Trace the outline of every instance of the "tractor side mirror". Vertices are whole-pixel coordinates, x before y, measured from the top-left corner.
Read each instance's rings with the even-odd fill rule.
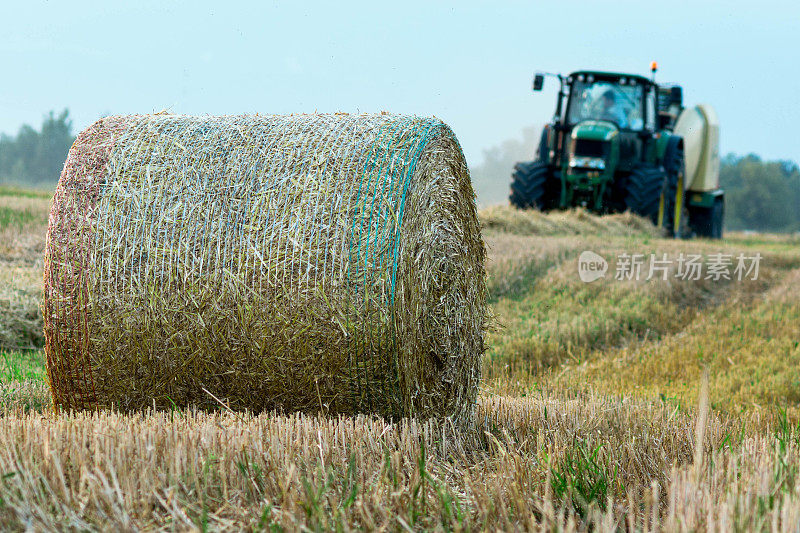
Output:
[[[541,74],[537,73],[534,78],[533,81],[533,91],[541,91],[543,87],[544,80],[544,76]]]

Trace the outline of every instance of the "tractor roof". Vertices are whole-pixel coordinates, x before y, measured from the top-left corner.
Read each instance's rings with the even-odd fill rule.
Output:
[[[651,80],[644,76],[636,74],[613,72],[582,70],[580,71],[576,71],[570,74],[569,77],[573,78],[578,75],[582,75],[586,76],[591,75],[598,79],[615,80],[624,77],[630,79],[635,79],[642,83],[650,84],[654,83]]]

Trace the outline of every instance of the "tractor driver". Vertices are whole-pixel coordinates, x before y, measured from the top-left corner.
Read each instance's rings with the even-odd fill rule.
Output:
[[[601,95],[602,105],[602,114],[601,119],[610,121],[616,123],[621,128],[628,128],[628,123],[627,116],[622,108],[618,103],[616,93],[611,89],[609,89]]]

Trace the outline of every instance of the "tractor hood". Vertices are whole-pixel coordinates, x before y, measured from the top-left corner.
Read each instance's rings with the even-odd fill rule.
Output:
[[[577,124],[572,128],[571,135],[571,139],[578,139],[598,141],[610,141],[619,134],[619,130],[615,124],[606,121],[588,120]]]

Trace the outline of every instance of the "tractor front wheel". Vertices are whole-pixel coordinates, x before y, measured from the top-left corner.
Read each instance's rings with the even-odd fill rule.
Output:
[[[663,216],[667,208],[665,202],[668,192],[667,173],[663,168],[650,165],[640,165],[635,168],[628,177],[626,190],[625,205],[627,209],[636,214],[649,219],[655,224],[659,224],[659,217],[663,220]]]
[[[512,206],[522,209],[535,208],[542,210],[547,210],[557,207],[560,201],[560,183],[552,178],[548,165],[540,161],[516,163],[512,177],[511,192],[509,199]]]

